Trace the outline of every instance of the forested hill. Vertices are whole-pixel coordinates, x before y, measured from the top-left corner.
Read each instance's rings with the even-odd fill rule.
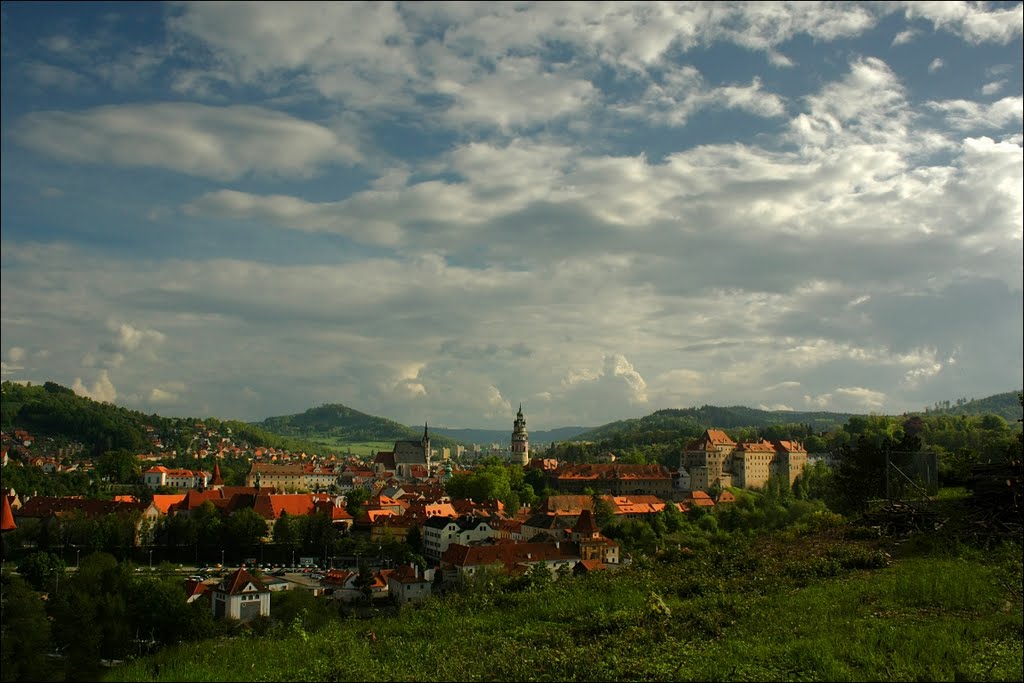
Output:
[[[268,418],[257,424],[264,429],[274,433],[311,439],[331,439],[336,441],[353,443],[377,441],[414,440],[422,437],[422,428],[412,428],[388,419],[367,414],[341,404],[325,404],[318,407],[311,408],[302,413]],[[439,437],[431,431],[431,439],[441,445],[451,443],[451,439]]]
[[[992,414],[999,415],[1012,424],[1020,418],[1020,408],[1019,395],[1022,390],[1003,393],[980,399],[970,399],[962,398],[952,402],[948,401],[938,402],[932,407],[926,408],[924,412],[928,415],[985,415]]]
[[[53,382],[47,382],[41,385],[25,385],[7,381],[2,383],[2,399],[0,403],[0,429],[7,434],[21,428],[38,437],[47,437],[57,443],[78,443],[84,446],[87,454],[97,455],[114,450],[145,452],[153,449],[149,431],[159,437],[167,451],[183,451],[191,447],[197,423],[229,433],[237,440],[253,446],[269,446],[306,451],[311,447],[294,439],[284,438],[255,426],[236,420],[221,421],[214,418],[170,418],[131,410],[108,403],[103,403],[75,394],[73,390]]]
[[[576,439],[583,441],[625,440],[634,443],[639,441],[629,436],[643,434],[647,437],[638,442],[655,443],[674,440],[681,434],[695,434],[709,428],[727,429],[746,428],[760,429],[774,425],[800,424],[807,425],[810,433],[827,431],[840,427],[850,418],[851,413],[778,411],[768,411],[739,406],[727,407],[703,406],[696,408],[659,410],[645,417],[616,421],[580,434]]]
[[[855,413],[803,412],[788,410],[762,410],[740,406],[702,406],[698,408],[690,408],[659,410],[644,417],[616,421],[584,432],[576,437],[577,441],[608,441],[625,444],[670,442],[682,435],[692,435],[710,428],[723,429],[742,429],[760,431],[785,425],[799,425],[803,428],[794,431],[809,434],[831,431],[843,426]],[[942,401],[920,412],[926,415],[998,415],[1012,425],[1020,418],[1020,391],[1011,391],[976,400],[960,399],[954,402]]]

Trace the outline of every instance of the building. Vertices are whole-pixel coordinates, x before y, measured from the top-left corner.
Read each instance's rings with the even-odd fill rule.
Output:
[[[511,543],[471,546],[460,544],[452,544],[442,556],[441,565],[445,581],[453,581],[471,575],[486,567],[494,567],[507,573],[517,574],[536,564],[542,564],[553,573],[564,566],[570,571],[580,559],[577,543],[566,542]]]
[[[387,576],[388,592],[392,600],[398,605],[423,601],[431,595],[432,589],[433,570],[428,570],[421,572],[419,566],[413,563],[409,565],[400,567]]]
[[[374,463],[377,475],[387,471],[393,471],[396,477],[406,479],[416,478],[421,475],[428,476],[431,470],[432,458],[431,443],[426,422],[423,437],[419,440],[410,440],[396,441],[392,452],[379,452],[376,456]]]
[[[524,467],[529,464],[529,445],[525,419],[522,410],[521,402],[513,426],[513,432],[511,438],[511,461],[520,464]]]
[[[552,487],[565,493],[583,493],[585,489],[616,495],[628,495],[633,494],[667,496],[671,494],[673,487],[673,478],[671,472],[663,465],[640,465],[614,463],[610,464],[566,464],[547,476]]]
[[[791,485],[806,467],[808,458],[806,450],[799,442],[761,439],[754,441],[736,443],[721,430],[706,430],[703,435],[687,444],[680,458],[680,479],[684,470],[689,474],[689,487],[694,490],[703,490],[733,486],[744,488],[761,488],[773,477],[781,478]]]
[[[180,488],[204,488],[211,482],[211,476],[208,472],[183,469],[173,469],[162,466],[155,466],[143,472],[143,483],[153,489],[161,487]]]
[[[431,517],[423,522],[422,535],[423,551],[426,558],[435,562],[439,561],[444,553],[451,544],[458,544],[469,545],[475,542],[494,537],[498,534],[485,520],[477,517],[460,517],[456,519],[440,517]]]
[[[299,464],[282,464],[253,462],[250,471],[247,476],[246,485],[259,488],[272,487],[280,491],[293,491],[308,490],[305,481],[305,475],[303,465]]]
[[[244,568],[240,568],[216,585],[211,591],[211,608],[215,617],[236,619],[245,623],[257,617],[270,615],[270,598],[271,592],[267,586],[247,572]]]

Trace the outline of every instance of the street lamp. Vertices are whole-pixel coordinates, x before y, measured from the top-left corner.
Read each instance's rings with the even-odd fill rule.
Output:
[[[224,566],[225,562],[225,551],[223,548],[221,552],[222,560],[221,565]]]
[[[152,561],[153,551],[152,547],[149,551],[149,568],[151,572],[153,567]]]
[[[76,548],[76,570],[80,569],[79,568],[80,548]]]

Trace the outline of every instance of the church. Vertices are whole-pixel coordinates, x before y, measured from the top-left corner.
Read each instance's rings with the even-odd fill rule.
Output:
[[[408,440],[396,441],[392,452],[379,452],[374,460],[375,468],[378,472],[393,471],[398,478],[425,478],[431,475],[431,443],[427,426],[425,422],[423,436],[420,440]]]

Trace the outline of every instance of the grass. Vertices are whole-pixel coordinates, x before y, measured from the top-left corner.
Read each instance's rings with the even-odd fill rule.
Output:
[[[482,591],[449,595],[403,611],[398,618],[348,619],[312,634],[295,625],[281,627],[270,640],[248,637],[172,648],[112,671],[108,680],[349,680],[414,681],[541,680],[1022,680],[1024,627],[1020,596],[1020,545],[986,554],[899,557],[892,561],[877,541],[854,541],[833,530],[788,541],[777,538],[715,546],[697,555],[647,563],[615,573],[600,573],[524,591]]]

